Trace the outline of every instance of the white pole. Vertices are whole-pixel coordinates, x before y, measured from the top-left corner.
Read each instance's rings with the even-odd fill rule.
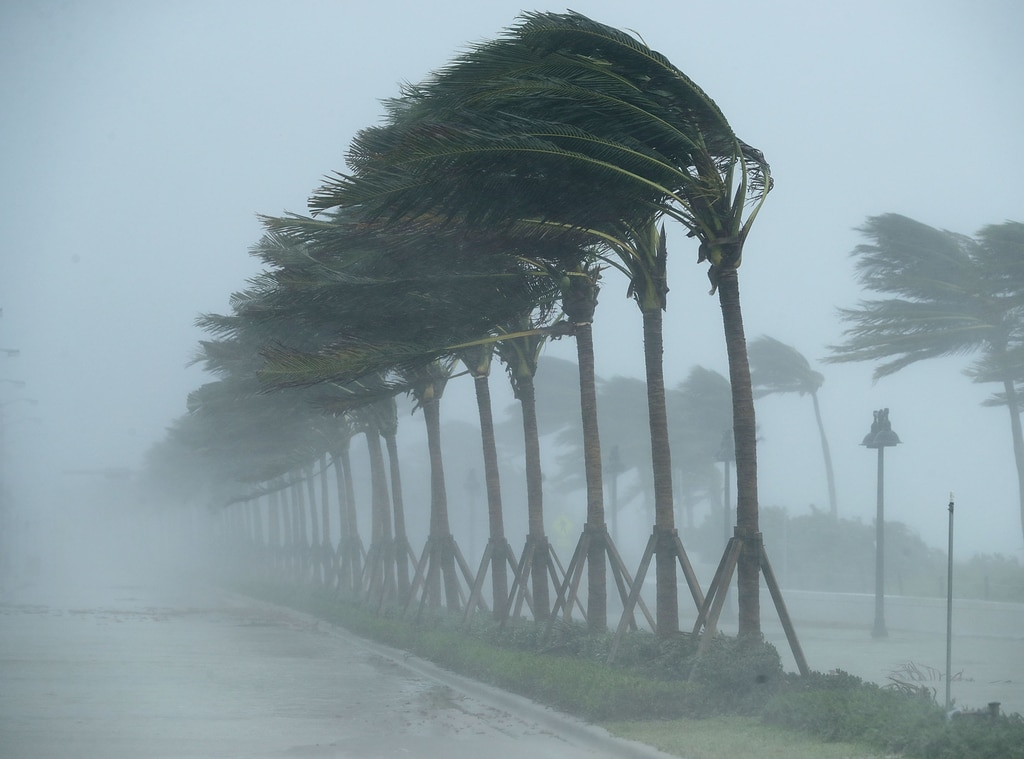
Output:
[[[949,517],[948,540],[948,565],[947,588],[947,630],[946,653],[946,675],[945,706],[947,713],[951,707],[951,671],[952,649],[952,605],[953,593],[952,589],[953,579],[953,536],[954,514],[954,500],[953,495],[951,491],[948,507]]]

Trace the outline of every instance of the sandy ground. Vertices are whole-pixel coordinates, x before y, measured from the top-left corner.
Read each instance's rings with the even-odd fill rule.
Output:
[[[7,759],[114,759],[228,757],[294,757],[504,759],[527,757],[568,759],[666,756],[520,699],[436,670],[429,664],[371,644],[305,616],[208,589],[184,591],[133,585],[91,590],[90,597],[48,594],[23,590],[0,603],[0,757]]]

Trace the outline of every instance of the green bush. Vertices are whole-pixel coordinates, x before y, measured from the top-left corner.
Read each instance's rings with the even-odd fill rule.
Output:
[[[709,643],[703,655],[695,660],[692,677],[694,681],[704,685],[710,713],[721,712],[747,715],[760,713],[785,679],[780,657],[774,646],[760,639],[755,640],[717,635]]]

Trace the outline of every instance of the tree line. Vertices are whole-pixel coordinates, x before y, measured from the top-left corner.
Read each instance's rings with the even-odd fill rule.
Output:
[[[348,171],[332,174],[310,195],[309,213],[262,217],[264,235],[252,250],[265,269],[231,299],[231,314],[203,314],[197,322],[209,335],[196,358],[216,379],[189,395],[189,410],[151,456],[152,466],[173,473],[179,465],[207,472],[221,502],[248,503],[241,526],[265,545],[286,548],[271,559],[284,569],[379,599],[469,611],[484,605],[482,585],[490,577],[492,611],[499,619],[518,614],[525,603],[539,621],[581,607],[592,630],[606,628],[608,570],[627,609],[619,626],[632,623],[648,562],[653,562],[657,602],[649,621],[661,636],[679,631],[679,573],[702,619],[714,599],[699,586],[677,528],[673,459],[684,462],[682,482],[693,483],[694,447],[708,442],[670,430],[663,369],[669,225],[681,226],[721,303],[729,378],[693,372],[686,382],[711,386],[727,401],[722,413],[697,400],[689,411],[693,427],[710,434],[736,472],[736,508],[732,523],[741,637],[760,633],[759,584],[766,562],[758,520],[755,391],[809,394],[816,410],[833,514],[837,511],[834,477],[816,393],[824,378],[794,348],[767,337],[746,346],[738,274],[746,238],[773,185],[770,168],[762,153],[738,137],[714,101],[670,61],[632,36],[575,13],[528,13],[497,39],[476,45],[430,77],[387,102],[384,121],[357,134],[348,150]],[[1015,382],[1020,375],[1018,266],[1021,224],[986,229],[978,242],[936,231],[933,240],[900,216],[870,218],[865,232],[875,243],[855,250],[863,286],[899,296],[842,311],[851,328],[830,361],[894,359],[878,369],[883,375],[927,356],[982,350],[971,376],[980,381],[1007,376],[997,401],[1010,407],[1018,463],[1022,460]],[[624,275],[643,319],[644,382],[628,393],[644,393],[654,520],[643,562],[634,574],[624,565],[606,523],[608,456],[603,448],[592,331],[602,279],[608,274]],[[572,558],[564,568],[545,534],[543,465],[534,377],[545,341],[556,338],[576,341],[580,431],[572,450],[583,462],[587,520]],[[479,414],[489,537],[479,569],[469,567],[451,533],[441,441],[441,403],[446,385],[457,374],[473,378]],[[505,370],[521,410],[528,531],[518,552],[506,534],[489,386],[494,358]],[[395,396],[408,393],[425,422],[430,466],[429,537],[418,555],[406,536]],[[349,445],[356,435],[365,435],[371,469],[372,536],[366,552],[355,529]],[[328,463],[334,467],[342,542],[329,546]],[[888,223],[925,236],[917,247],[883,236]],[[988,327],[958,345],[939,346],[984,316]],[[990,241],[1002,250],[1004,269],[981,270]],[[966,311],[963,329],[947,329],[952,308]],[[321,508],[315,508],[314,463],[319,469]],[[586,602],[576,596],[586,575]]]

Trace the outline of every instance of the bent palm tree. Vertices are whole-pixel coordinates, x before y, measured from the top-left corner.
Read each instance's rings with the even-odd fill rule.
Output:
[[[753,409],[736,278],[743,242],[771,184],[768,166],[759,152],[739,140],[714,102],[670,61],[629,35],[576,14],[529,14],[504,38],[473,49],[422,87],[407,89],[402,99],[392,103],[389,124],[360,133],[349,156],[354,175],[332,178],[310,201],[315,212],[341,206],[368,208],[371,216],[395,219],[432,215],[471,225],[533,227],[537,237],[583,229],[624,263],[645,318],[648,357],[661,363],[661,340],[657,322],[664,307],[664,265],[654,225],[661,214],[680,221],[701,243],[700,260],[711,261],[710,277],[720,293],[737,409],[737,469],[740,482],[738,526],[752,541],[757,533],[756,464],[753,430]],[[656,535],[674,533],[669,452],[658,420],[655,429]],[[744,632],[759,630],[756,547],[744,553],[741,562],[741,627]],[[659,550],[659,632],[666,635],[678,629],[674,576],[667,571],[666,552]],[[652,396],[652,418],[664,413],[655,376],[647,383]]]
[[[818,395],[818,391],[824,382],[824,376],[811,368],[810,363],[797,349],[768,336],[761,336],[752,342],[749,347],[755,398],[771,394],[796,393],[800,395],[810,395],[813,405],[824,462],[828,492],[830,512],[833,517],[838,517],[835,481],[829,445],[822,419]]]
[[[890,297],[861,301],[857,308],[840,309],[840,317],[849,324],[845,342],[831,347],[830,362],[880,361],[874,372],[875,379],[887,376],[910,364],[930,358],[977,353],[981,355],[966,372],[977,382],[999,382],[1004,389],[994,401],[1008,406],[1018,482],[1023,536],[1024,532],[1024,446],[1016,384],[1021,379],[1019,352],[1024,342],[1023,300],[1024,290],[1024,224],[1012,222],[984,227],[976,239],[937,229],[897,214],[869,217],[860,230],[870,241],[854,248],[859,282],[867,289]]]
[[[505,534],[497,449],[495,437],[489,380],[494,348],[493,344],[482,344],[460,350],[458,354],[474,381],[481,435],[488,515],[489,537],[466,609],[464,620],[468,619],[489,568],[491,573],[492,584],[493,616],[496,621],[503,622],[507,617],[509,604],[507,566],[515,567],[514,555]]]

